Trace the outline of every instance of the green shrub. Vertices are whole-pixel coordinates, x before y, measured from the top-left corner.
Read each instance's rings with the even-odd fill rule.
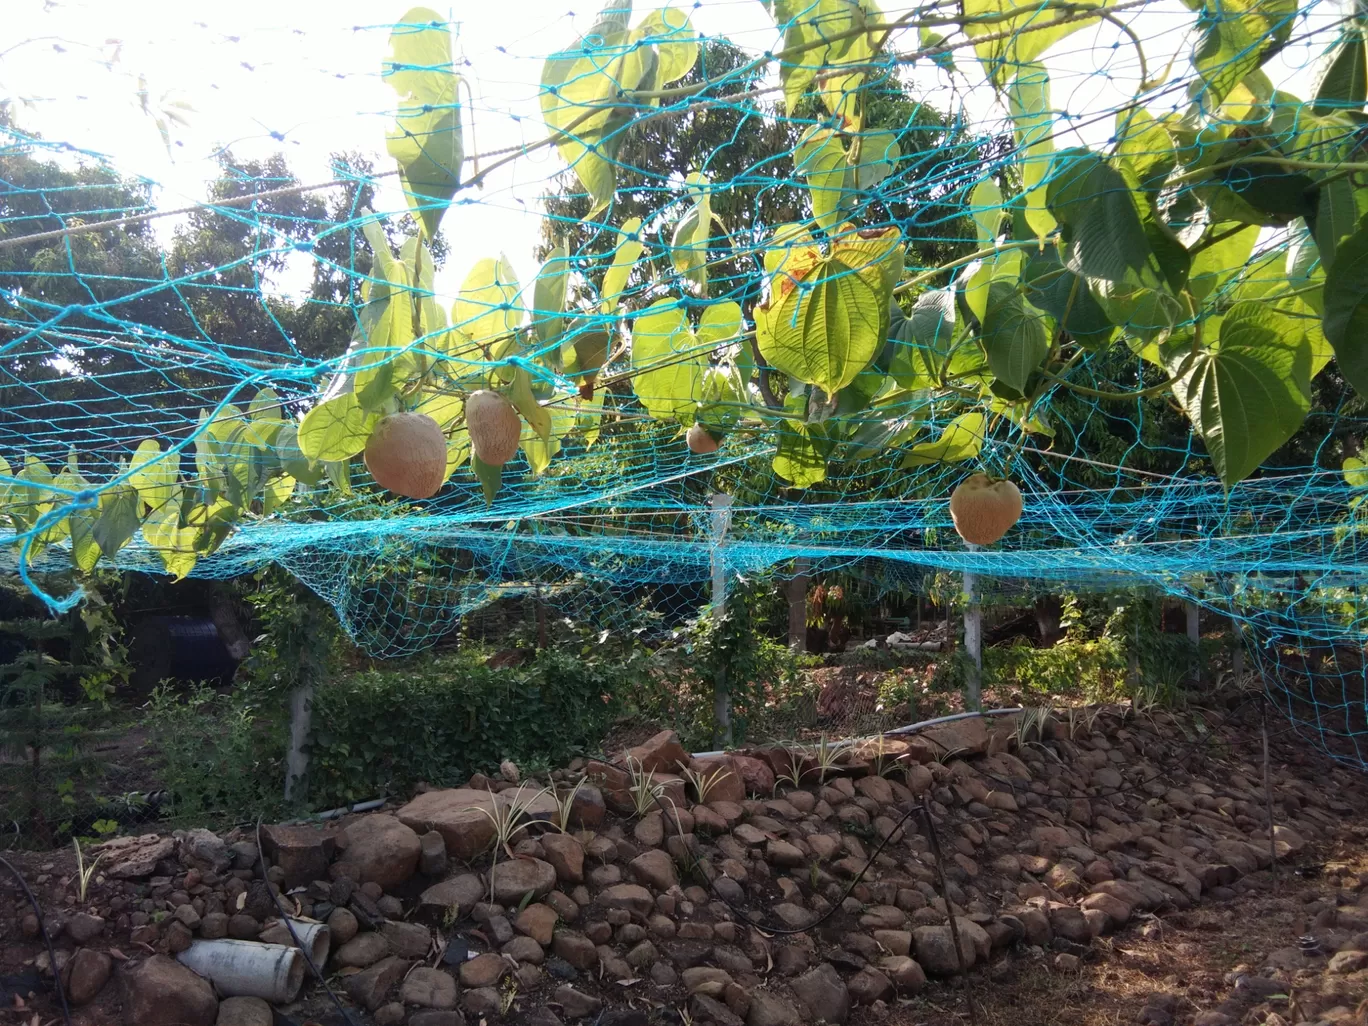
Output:
[[[1094,641],[1066,641],[1047,649],[1038,649],[1026,644],[986,649],[984,653],[984,682],[1010,686],[1030,695],[1071,695],[1083,697],[1090,701],[1112,701],[1124,692],[1127,658],[1123,647],[1116,639],[1104,638]]]
[[[270,693],[246,686],[221,694],[204,684],[182,694],[165,685],[153,691],[147,720],[153,746],[162,760],[161,778],[171,799],[171,817],[177,822],[211,825],[248,821],[259,815],[268,818],[280,811],[287,715]]]
[[[316,804],[337,805],[387,794],[405,794],[420,780],[440,787],[460,784],[474,771],[493,771],[505,757],[524,765],[557,765],[596,746],[620,708],[627,669],[546,650],[531,663],[516,669],[491,669],[468,655],[444,655],[350,674],[320,687],[315,698],[310,753],[311,796]]]

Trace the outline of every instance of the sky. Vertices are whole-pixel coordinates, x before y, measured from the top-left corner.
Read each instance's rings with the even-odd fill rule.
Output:
[[[20,99],[19,125],[69,149],[63,159],[92,159],[155,183],[157,205],[170,209],[200,201],[224,146],[243,159],[284,152],[301,181],[326,181],[329,153],[345,150],[373,151],[378,170],[393,166],[382,147],[395,96],[379,75],[392,20],[401,18],[407,4],[357,0],[7,0],[0,25],[0,96]],[[466,121],[466,150],[484,152],[544,138],[537,96],[542,60],[591,26],[602,0],[462,0],[434,9],[449,16],[475,104]],[[452,298],[469,268],[482,257],[506,253],[526,288],[536,272],[532,250],[538,240],[539,200],[548,179],[564,167],[558,154],[550,147],[522,157],[448,212],[443,223],[452,251],[435,287],[442,298]],[[1102,23],[1066,38],[1044,55],[1053,83],[1053,106],[1069,115],[1055,145],[1106,145],[1111,133],[1110,109],[1130,98],[1140,77],[1134,48],[1113,25]],[[1006,117],[970,51],[961,51],[953,76],[923,61],[908,71],[916,91],[942,110],[962,111],[973,125]],[[757,52],[782,44],[761,0],[675,0],[705,36],[722,36]],[[1151,76],[1172,58],[1171,83],[1185,74],[1193,16],[1179,0],[1161,0],[1122,17],[1143,41]],[[1324,34],[1310,44],[1292,44],[1266,67],[1275,84],[1305,97],[1311,89],[1314,60],[1333,37]],[[179,105],[187,124],[173,126],[170,150],[136,100],[140,75],[154,103]],[[1152,105],[1160,111],[1186,104],[1180,90],[1160,90]],[[1304,13],[1310,24],[1324,25],[1336,14],[1328,0]],[[377,200],[382,210],[403,210],[403,196],[389,184]],[[906,11],[908,5],[886,0],[880,6],[889,17]],[[662,0],[638,1],[633,23]],[[908,32],[897,44],[899,51],[916,48],[916,35]],[[157,230],[168,236],[177,222],[165,218]]]

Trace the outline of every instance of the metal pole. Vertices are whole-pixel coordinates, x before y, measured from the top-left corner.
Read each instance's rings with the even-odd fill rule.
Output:
[[[967,571],[963,575],[963,583],[966,605],[964,615],[965,648],[969,659],[967,671],[965,701],[969,709],[976,710],[981,707],[982,655],[982,613],[977,593],[977,575]],[[971,544],[969,549],[977,548]]]
[[[722,549],[725,536],[730,523],[732,496],[715,492],[712,496],[710,567],[712,580],[712,615],[719,618],[725,614],[727,573],[725,559]],[[725,666],[718,665],[714,686],[714,744],[719,747],[729,746],[733,740],[730,693]]]
[[[794,561],[794,577],[788,582],[787,593],[789,607],[788,628],[788,646],[792,652],[806,652],[806,630],[807,626],[806,607],[806,599],[809,583],[808,570],[810,561],[805,557],[797,557]]]

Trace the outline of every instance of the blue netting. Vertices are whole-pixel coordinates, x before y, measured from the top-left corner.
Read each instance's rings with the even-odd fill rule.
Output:
[[[1366,731],[1360,480],[1354,471],[1365,410],[1320,332],[1321,246],[1349,245],[1362,197],[1363,25],[1333,5],[1116,3],[1100,18],[1094,5],[932,4],[883,12],[852,0],[772,4],[782,35],[706,38],[682,79],[660,70],[679,63],[682,15],[614,8],[573,22],[581,44],[548,60],[541,90],[558,147],[541,184],[480,191],[498,167],[549,159],[540,144],[466,154],[460,185],[412,164],[406,204],[386,156],[337,158],[332,181],[302,188],[283,159],[239,160],[226,153],[212,195],[159,236],[157,189],[74,140],[45,139],[21,110],[0,107],[0,456],[9,519],[0,561],[40,589],[39,573],[101,551],[123,569],[225,577],[280,563],[330,602],[359,646],[385,656],[421,651],[491,599],[531,592],[598,611],[660,589],[699,588],[720,564],[728,576],[886,564],[1091,589],[1148,587],[1198,601],[1236,621],[1271,691],[1295,722],[1359,745]],[[829,245],[861,246],[883,231],[907,248],[886,342],[835,399],[767,368],[751,340],[776,230],[814,217]],[[1251,475],[1227,488],[1214,453],[1162,382],[1187,367],[1162,345],[1193,347],[1243,300],[1305,325],[1309,416]],[[1052,156],[1074,145],[1130,161],[1116,191],[1152,198],[1154,250],[1190,247],[1184,272],[1201,279],[1202,312],[1132,305],[1115,334],[1097,322],[1107,286],[1059,290],[1076,226],[1039,227],[1049,190],[1074,171]],[[435,498],[404,502],[375,487],[360,456],[308,461],[298,449],[303,416],[323,400],[366,392],[387,373],[421,383],[403,402],[433,413],[451,440],[450,478]],[[948,351],[923,299],[939,288],[960,325],[1007,301],[979,276],[985,266],[1066,329],[1051,338],[1053,378],[991,389],[975,332]],[[433,236],[413,264],[417,223],[438,218],[452,202],[504,209],[540,198],[546,217],[538,256],[569,270],[535,284],[517,260],[493,260],[501,239]],[[492,385],[539,409],[491,504],[470,465],[458,399]],[[1022,521],[992,549],[969,550],[952,531],[946,497],[969,471],[1012,477],[1026,499]],[[400,137],[448,154],[455,112],[486,126],[512,114],[481,98],[414,102],[399,107]],[[444,28],[412,16],[393,30],[439,56],[427,63],[374,65],[387,80],[452,70]],[[682,432],[695,419],[722,441],[716,454],[692,454]],[[889,29],[882,46],[858,52],[852,27],[857,16]],[[575,89],[606,74],[613,85],[593,110]],[[118,503],[155,522],[123,541]],[[306,296],[282,295],[280,276],[307,265]],[[732,497],[725,537],[715,534],[714,494]],[[820,179],[833,139],[848,180]],[[718,331],[707,326],[730,303],[742,320]],[[1250,148],[1285,162],[1262,177]],[[685,403],[670,374],[696,374]],[[44,594],[54,610],[80,599],[76,594]],[[175,491],[170,520],[153,511]],[[615,259],[630,273],[610,285]]]

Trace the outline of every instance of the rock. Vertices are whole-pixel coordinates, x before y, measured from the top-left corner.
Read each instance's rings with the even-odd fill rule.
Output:
[[[678,883],[677,871],[673,860],[663,850],[653,849],[643,853],[629,863],[629,872],[637,881],[658,891],[667,891]]]
[[[1044,947],[1049,945],[1053,937],[1053,931],[1048,917],[1040,909],[1030,908],[1019,912],[1016,917],[1022,924],[1027,944],[1039,947]]]
[[[421,842],[414,830],[396,818],[386,815],[368,815],[354,822],[344,830],[345,849],[330,871],[333,875],[344,876],[359,883],[373,882],[385,890],[397,888],[410,879],[416,871],[421,851]]]
[[[167,950],[172,954],[177,954],[188,949],[193,942],[193,936],[190,930],[183,922],[173,919],[169,923],[166,929],[165,936]]]
[[[256,918],[251,915],[243,913],[238,913],[230,916],[227,926],[228,936],[233,939],[250,940],[256,939],[260,931],[260,924]]]
[[[1081,961],[1078,956],[1071,953],[1063,952],[1056,955],[1054,962],[1054,967],[1058,970],[1064,972],[1070,972],[1077,971],[1081,965]]]
[[[498,1015],[501,1009],[501,996],[499,990],[493,987],[482,987],[466,991],[462,998],[462,1004],[465,1010],[481,1020]]]
[[[508,964],[499,954],[485,953],[462,963],[459,970],[461,984],[465,987],[471,988],[494,987],[506,975],[510,968]]]
[[[832,965],[825,963],[792,981],[792,988],[807,1012],[809,1022],[823,1022],[835,1024],[845,1023],[849,1014],[850,996],[846,985]]]
[[[711,1026],[744,1026],[744,1022],[737,1014],[716,998],[700,993],[692,996],[690,1000],[691,1018],[694,1022],[713,1024]]]
[[[405,1009],[402,1003],[392,1001],[381,1006],[374,1014],[374,1019],[376,1026],[399,1026],[405,1019]]]
[[[791,843],[783,840],[776,839],[766,842],[766,860],[778,868],[795,868],[803,866],[807,862],[803,852]]]
[[[1339,974],[1353,973],[1368,968],[1368,951],[1354,950],[1345,950],[1337,953],[1330,959],[1327,972]]]
[[[392,952],[403,958],[416,959],[424,959],[428,955],[432,939],[429,930],[420,924],[400,921],[388,921],[381,925],[380,933],[388,941]]]
[[[515,763],[507,759],[502,761],[499,768],[502,779],[507,782],[515,785],[519,783],[521,778],[519,769]]]
[[[598,1011],[602,1006],[602,1001],[596,997],[580,992],[568,985],[561,985],[554,993],[554,1001],[560,1005],[564,1016],[571,1018],[578,1018],[590,1015]]]
[[[889,979],[899,995],[904,996],[918,994],[926,985],[926,976],[919,963],[909,957],[901,955],[891,955],[880,961],[880,968]]]
[[[588,970],[598,963],[599,955],[594,942],[582,934],[569,930],[555,931],[552,943],[552,949],[556,956],[576,969]]]
[[[394,985],[404,977],[411,963],[395,956],[389,956],[360,972],[343,978],[345,989],[352,999],[372,1011],[378,1009],[385,1001]]]
[[[558,812],[558,805],[550,795],[543,795],[528,802],[530,796],[519,791],[495,792],[465,788],[433,790],[423,793],[398,810],[398,821],[415,831],[424,832],[435,830],[443,837],[450,858],[468,861],[487,851],[494,841],[496,833],[494,824],[486,813],[496,813],[516,799],[526,806],[528,817],[534,820],[551,821]]]
[[[316,879],[325,879],[336,850],[336,837],[333,833],[301,825],[274,825],[262,827],[262,845],[266,855],[286,873],[283,885],[286,889],[306,885]]]
[[[326,923],[330,931],[331,941],[334,945],[344,945],[357,935],[359,925],[355,916],[351,911],[345,908],[334,908],[327,918]]]
[[[756,990],[751,992],[751,1000],[745,1026],[802,1026],[803,1020],[801,1015],[793,1004],[781,996],[765,990]]]
[[[199,927],[201,920],[200,915],[193,906],[187,903],[177,906],[173,913],[174,918],[185,925],[189,930],[194,931]]]
[[[181,964],[163,955],[154,955],[132,968],[124,968],[120,973],[125,1021],[143,1026],[214,1026],[219,1004],[209,982]]]
[[[1087,945],[1093,940],[1093,932],[1086,918],[1080,910],[1071,906],[1062,906],[1050,909],[1049,918],[1051,927],[1055,935],[1077,944]]]
[[[537,903],[527,906],[516,918],[513,924],[515,929],[536,941],[541,946],[549,945],[552,941],[554,930],[559,918],[555,910],[544,904]]]
[[[434,830],[430,830],[420,835],[420,852],[419,869],[422,874],[429,876],[441,876],[447,871],[448,859],[445,840],[440,832]]]
[[[1132,907],[1121,899],[1106,893],[1093,893],[1083,900],[1082,907],[1085,911],[1098,910],[1106,915],[1110,929],[1115,930],[1120,928],[1128,922],[1133,912]]]
[[[338,966],[364,968],[372,965],[391,954],[390,943],[383,934],[376,932],[358,934],[335,951],[334,960]]]
[[[605,889],[598,895],[597,902],[610,909],[619,908],[645,915],[651,914],[655,907],[655,901],[647,889],[637,884],[616,884]]]
[[[108,954],[87,948],[80,948],[71,958],[68,968],[67,997],[73,1005],[83,1005],[94,999],[109,979],[112,969],[112,960]]]
[[[226,843],[210,830],[203,828],[196,828],[186,831],[180,841],[180,858],[183,864],[196,869],[218,873],[226,871],[233,864],[233,854]]]
[[[912,932],[916,961],[928,972],[939,975],[952,975],[961,972],[960,961],[956,954],[953,938],[949,925],[927,925],[915,927]],[[976,950],[972,940],[961,930],[960,939],[960,949],[965,969],[972,968],[976,958]]]
[[[399,995],[401,1001],[405,1004],[437,1009],[453,1009],[457,1006],[458,991],[455,979],[447,973],[438,969],[421,966],[415,968],[404,978]]]
[[[726,800],[737,802],[744,801],[747,795],[747,784],[733,756],[723,755],[691,759],[688,764],[691,771],[706,782],[708,801]]]
[[[272,1009],[266,1001],[258,997],[237,996],[227,998],[220,1004],[217,1015],[216,1026],[272,1026],[274,1019]]]
[[[891,955],[897,955],[908,956],[911,950],[912,936],[911,931],[899,930],[876,929],[871,934],[874,940]]]
[[[477,902],[488,899],[488,888],[475,874],[465,873],[437,883],[423,891],[419,900],[420,911],[443,918],[454,907],[458,910],[457,917],[467,915]]]
[[[584,848],[578,839],[567,834],[549,833],[540,838],[545,859],[555,870],[558,878],[562,883],[576,884],[584,882]]]
[[[460,1011],[456,1010],[443,1010],[425,1009],[414,1012],[408,1019],[408,1026],[465,1026],[465,1020]]]
[[[205,914],[201,919],[199,935],[204,939],[221,939],[227,936],[229,917],[225,912],[211,912]]]
[[[732,976],[726,970],[708,966],[694,966],[683,970],[682,979],[686,991],[691,994],[702,993],[715,997],[720,997],[728,985],[734,983]]]
[[[663,730],[642,744],[624,751],[621,761],[625,764],[632,763],[642,773],[656,773],[660,772],[673,773],[688,764],[689,756],[680,743],[677,734],[672,730]]]
[[[79,911],[66,921],[66,933],[76,945],[85,945],[102,934],[106,923],[103,918]]]
[[[134,879],[151,875],[159,862],[172,856],[175,850],[176,842],[174,837],[162,837],[156,834],[149,834],[136,837],[117,837],[94,850],[102,855],[101,872],[107,877],[117,879]]]
[[[557,880],[556,870],[549,863],[533,858],[518,858],[499,862],[490,871],[492,891],[496,902],[507,905],[517,905],[530,892],[534,899],[542,897],[555,888]]]
[[[894,992],[894,985],[885,974],[874,968],[866,967],[852,976],[847,985],[850,996],[856,1004],[869,1005],[877,1001],[886,1000],[892,997]]]

